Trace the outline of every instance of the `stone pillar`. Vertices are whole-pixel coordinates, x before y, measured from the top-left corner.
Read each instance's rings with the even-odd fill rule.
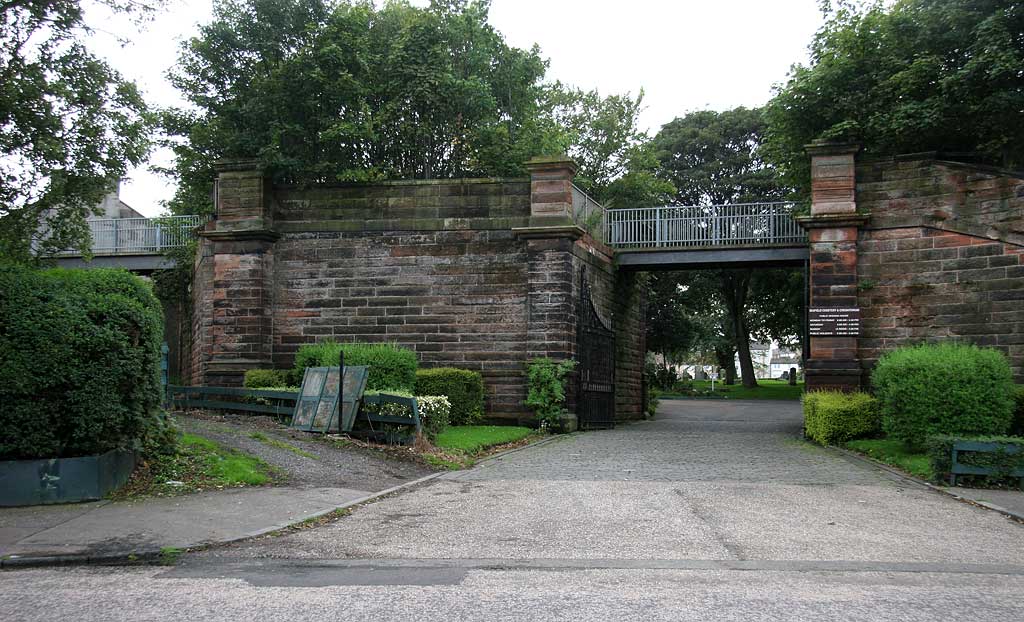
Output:
[[[273,229],[273,212],[268,183],[255,160],[227,160],[217,164],[216,215],[199,233],[200,243],[194,283],[193,300],[199,320],[194,343],[198,356],[194,357],[193,383],[210,386],[236,386],[241,384],[246,369],[271,367],[273,340],[272,306],[273,294],[273,246],[279,235]]]
[[[528,309],[527,358],[546,357],[561,359],[571,358],[575,355],[576,329],[574,246],[585,232],[573,222],[572,181],[577,168],[572,160],[561,158],[536,158],[526,164],[531,176],[531,207],[530,226],[514,230],[516,234],[527,241],[528,261]]]
[[[857,212],[856,204],[855,155],[859,148],[855,144],[815,143],[806,147],[811,159],[812,181],[812,199],[810,215],[798,219],[808,231],[810,243],[809,286],[809,305],[813,308],[857,308],[857,243],[860,227],[868,217]],[[855,390],[861,386],[861,369],[858,354],[858,338],[853,336],[833,337],[810,336],[810,357],[806,362],[806,389]]]
[[[556,226],[573,226],[573,208],[572,185],[577,166],[573,161],[564,157],[545,157],[531,159],[526,165],[531,175],[531,227]]]

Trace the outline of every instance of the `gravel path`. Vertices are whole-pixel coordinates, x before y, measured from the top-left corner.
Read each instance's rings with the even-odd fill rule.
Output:
[[[657,419],[606,431],[577,434],[501,457],[469,470],[447,474],[424,487],[369,505],[333,524],[269,541],[209,551],[210,557],[243,557],[433,559],[487,558],[518,559],[773,560],[937,563],[951,561],[1016,565],[1024,561],[1022,527],[992,512],[967,505],[896,479],[884,471],[799,440],[800,410],[798,402],[664,401]]]
[[[214,416],[210,415],[196,416],[179,413],[174,416],[177,424],[184,430],[253,455],[278,468],[284,473],[287,485],[298,487],[325,488],[348,488],[376,492],[425,476],[433,471],[411,459],[403,460],[394,453],[354,446],[346,446],[320,439],[309,433],[291,430],[266,417]]]

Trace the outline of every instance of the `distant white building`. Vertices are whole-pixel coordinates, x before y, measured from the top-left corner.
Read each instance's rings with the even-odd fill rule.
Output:
[[[770,378],[778,379],[782,377],[784,373],[788,373],[791,368],[795,368],[799,374],[802,368],[800,355],[793,351],[780,348],[773,352],[770,362]]]
[[[99,206],[100,210],[100,214],[90,215],[86,220],[113,219],[138,218],[146,217],[120,199],[120,181],[115,188],[109,193],[104,198]]]

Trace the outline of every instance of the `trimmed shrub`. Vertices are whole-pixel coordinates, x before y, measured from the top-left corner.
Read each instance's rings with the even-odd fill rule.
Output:
[[[117,448],[139,448],[154,452],[173,441],[173,433],[160,418],[161,387],[160,368],[163,319],[161,305],[146,282],[122,270],[99,269],[38,271],[8,266],[0,268],[0,459],[27,459],[98,454]]]
[[[418,363],[415,353],[411,350],[394,344],[338,343],[329,341],[301,346],[296,356],[295,373],[297,377],[294,384],[300,384],[306,367],[338,366],[340,352],[345,351],[345,365],[369,367],[367,390],[391,390],[414,391],[416,382],[416,371]]]
[[[836,391],[813,391],[805,394],[802,399],[805,432],[808,437],[823,445],[838,444],[857,438],[876,435],[881,431],[880,415],[877,401],[868,394],[859,392],[847,393]]]
[[[1015,407],[1012,426],[1011,427],[1010,434],[1014,436],[1024,436],[1024,385],[1015,386],[1016,391],[1015,396]]]
[[[243,384],[244,388],[261,389],[276,387],[283,387],[289,385],[290,372],[286,370],[258,369],[252,369],[245,372]]]
[[[929,436],[942,434],[966,436],[1005,434],[1009,429],[1013,415],[1012,376],[1008,361],[1000,351],[965,344],[941,343],[900,348],[883,355],[872,374],[872,383],[881,407],[883,427],[887,434],[914,447],[922,447]]]
[[[485,394],[482,376],[479,372],[449,367],[416,370],[415,392],[417,395],[436,396],[446,396],[451,406],[451,424],[456,425],[467,425],[478,422],[483,419]]]
[[[1007,446],[1016,446],[1024,450],[1024,439],[1004,436],[973,436],[933,435],[927,439],[926,448],[935,478],[940,481],[948,476],[952,467],[952,448],[957,441],[968,441],[998,443]],[[957,477],[1004,479],[1014,470],[1024,468],[1024,451],[1013,454],[1002,451],[994,452],[961,452],[957,460],[962,464],[992,469],[993,473],[989,476],[968,476],[962,475]]]
[[[549,358],[534,358],[527,363],[527,397],[524,404],[533,409],[542,428],[556,429],[560,424],[560,419],[567,411],[565,407],[567,376],[574,370],[577,363],[573,360],[557,360]]]

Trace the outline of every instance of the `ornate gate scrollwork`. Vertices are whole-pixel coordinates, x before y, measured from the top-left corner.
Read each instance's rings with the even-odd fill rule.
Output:
[[[615,424],[615,340],[613,330],[606,325],[594,305],[592,293],[585,271],[581,271],[581,284],[579,306],[577,340],[578,370],[577,413],[579,428],[584,429],[613,428]]]

